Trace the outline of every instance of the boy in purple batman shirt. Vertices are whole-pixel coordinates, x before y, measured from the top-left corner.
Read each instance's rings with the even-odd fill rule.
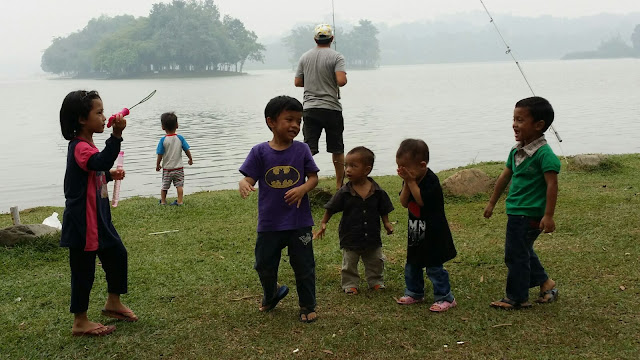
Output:
[[[239,170],[245,176],[239,183],[239,193],[244,199],[254,190],[254,184],[259,183],[257,239],[255,249],[255,268],[258,273],[264,294],[259,311],[271,311],[289,292],[288,286],[277,284],[278,269],[283,248],[288,246],[288,253],[295,276],[300,309],[299,320],[308,323],[316,320],[315,267],[311,229],[313,225],[309,199],[307,193],[317,186],[319,169],[315,163],[308,145],[294,140],[300,131],[303,110],[302,105],[297,99],[286,96],[279,96],[270,100],[265,109],[266,123],[273,135],[270,141],[258,144],[253,147]]]

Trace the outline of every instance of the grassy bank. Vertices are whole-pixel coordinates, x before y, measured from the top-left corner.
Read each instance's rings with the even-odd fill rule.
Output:
[[[403,295],[407,212],[398,204],[399,177],[391,176],[376,179],[391,196],[396,209],[389,218],[397,222],[395,234],[382,238],[387,259],[385,274],[387,289],[376,294],[363,288],[357,296],[347,296],[340,291],[340,253],[337,234],[339,215],[332,219],[325,238],[316,242],[318,322],[306,325],[297,321],[297,296],[294,290],[271,314],[258,313],[261,290],[258,278],[252,267],[257,211],[257,193],[242,201],[236,191],[204,192],[187,196],[183,207],[159,206],[156,199],[136,198],[123,201],[113,212],[114,223],[129,251],[130,293],[123,298],[142,319],[136,323],[117,323],[116,333],[104,338],[71,338],[72,317],[68,312],[70,277],[66,250],[58,248],[54,238],[45,238],[35,244],[0,249],[0,358],[205,358],[228,359],[251,358],[339,358],[396,359],[400,358],[493,359],[637,358],[640,343],[640,154],[615,156],[603,166],[593,169],[563,168],[556,219],[557,232],[539,237],[536,247],[543,264],[560,289],[559,302],[516,312],[489,309],[489,302],[503,296],[506,271],[503,261],[505,217],[503,196],[490,220],[481,217],[488,195],[468,199],[447,197],[447,210],[459,256],[447,264],[459,306],[444,314],[429,313],[430,302],[401,308],[392,298]],[[99,314],[107,294],[103,273],[98,269],[89,312],[90,319],[112,323]],[[37,223],[61,208],[38,208],[21,212],[23,223]],[[279,280],[295,289],[293,274],[284,255]],[[502,163],[472,165],[496,177],[503,167]],[[11,225],[10,215],[0,215],[0,228]],[[314,217],[318,223],[323,209],[315,208]],[[439,173],[441,181],[455,171],[451,170]],[[322,181],[320,187],[331,188],[332,180]],[[167,230],[180,231],[158,235],[147,234]],[[427,295],[432,293],[427,281]]]

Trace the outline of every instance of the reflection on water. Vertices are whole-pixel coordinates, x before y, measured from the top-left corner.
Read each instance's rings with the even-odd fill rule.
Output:
[[[155,171],[155,149],[163,133],[159,119],[162,112],[175,111],[179,120],[179,132],[190,143],[195,165],[186,167],[185,192],[235,188],[240,177],[237,170],[253,145],[270,139],[271,135],[264,121],[264,106],[271,97],[284,94],[302,99],[302,90],[293,86],[293,73],[285,70],[260,71],[241,77],[194,79],[94,81],[82,80],[40,80],[0,82],[0,110],[3,114],[4,143],[0,158],[6,172],[1,185],[0,212],[8,212],[10,205],[25,208],[41,205],[64,205],[63,182],[67,143],[60,135],[58,113],[63,98],[70,91],[77,89],[97,89],[103,98],[106,113],[113,113],[133,104],[154,89],[159,90],[152,99],[132,110],[124,136],[126,180],[122,184],[121,197],[159,195],[161,174]],[[477,161],[496,160],[503,161],[514,139],[510,127],[514,102],[531,95],[514,63],[501,63],[428,65],[384,67],[377,70],[348,72],[349,82],[342,90],[345,124],[345,148],[365,145],[377,153],[373,175],[395,174],[395,149],[403,138],[416,137],[426,140],[431,150],[431,167],[436,171]],[[640,60],[595,60],[534,62],[523,64],[537,94],[549,98],[556,111],[556,128],[563,138],[562,150],[550,132],[547,137],[556,153],[568,155],[589,152],[617,153],[640,152],[640,144],[636,137],[640,130],[636,117],[640,106]],[[319,176],[331,176],[333,172],[330,155],[324,152],[324,135],[320,145],[322,151],[315,158],[321,170]],[[100,150],[112,129],[106,129],[105,134],[96,134],[94,138]],[[176,196],[173,187],[168,196]]]

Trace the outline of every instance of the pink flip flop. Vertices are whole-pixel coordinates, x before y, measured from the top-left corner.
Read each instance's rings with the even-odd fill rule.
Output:
[[[433,312],[444,312],[458,305],[455,299],[451,302],[445,301],[438,301],[433,304],[432,305],[429,310]]]
[[[410,305],[423,302],[424,300],[424,298],[422,298],[416,299],[410,296],[405,295],[405,296],[402,297],[398,299],[396,299],[396,302],[401,305]]]

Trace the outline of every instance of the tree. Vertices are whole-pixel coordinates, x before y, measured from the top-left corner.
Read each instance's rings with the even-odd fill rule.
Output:
[[[631,36],[631,39],[633,47],[639,55],[640,53],[640,24],[639,24],[635,27],[634,31]]]
[[[618,36],[602,42],[598,47],[597,51],[602,57],[609,58],[632,57],[634,56],[634,50],[625,43],[620,36]]]
[[[303,53],[310,49],[313,45],[313,34],[314,26],[310,25],[305,26],[299,26],[296,28],[292,29],[290,34],[283,39],[284,44],[289,48],[291,55],[290,60],[289,58],[291,64],[296,64]]]
[[[354,27],[351,31],[343,33],[339,30],[335,32],[335,37],[338,41],[338,51],[345,55],[345,60],[349,66],[369,68],[377,67],[380,59],[380,52],[379,43],[377,38],[378,30],[370,20],[360,20],[358,25]],[[292,29],[289,35],[283,39],[284,44],[289,48],[291,55],[290,60],[291,64],[297,64],[298,60],[302,54],[314,46],[313,39],[313,26],[307,25]]]

